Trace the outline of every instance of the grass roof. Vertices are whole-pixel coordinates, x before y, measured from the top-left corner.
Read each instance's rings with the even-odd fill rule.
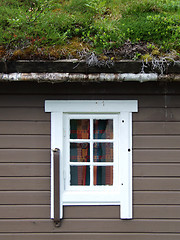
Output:
[[[80,59],[90,58],[88,56],[97,56],[97,58],[107,61],[111,61],[123,59],[136,59],[150,60],[154,58],[180,59],[180,4],[179,0],[85,0],[1,0],[0,5],[0,58],[4,61],[8,60],[27,59],[40,59],[51,60],[75,58]]]

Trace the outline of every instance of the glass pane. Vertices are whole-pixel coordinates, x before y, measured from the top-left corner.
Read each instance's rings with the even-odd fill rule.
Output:
[[[70,139],[89,139],[90,137],[90,120],[86,119],[71,119],[70,122]]]
[[[96,162],[113,162],[113,143],[94,143],[93,148],[93,161]]]
[[[89,162],[90,160],[90,147],[89,143],[70,143],[70,162]]]
[[[108,119],[104,120],[94,120],[94,139],[113,139],[113,120],[111,119]]]
[[[94,185],[113,185],[113,166],[94,166],[94,171],[93,175],[94,177],[93,181]]]
[[[73,185],[90,185],[90,167],[88,166],[71,166],[70,169],[70,183],[71,187]]]

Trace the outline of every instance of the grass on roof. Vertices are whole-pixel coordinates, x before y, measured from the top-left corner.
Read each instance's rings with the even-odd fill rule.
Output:
[[[177,59],[180,55],[180,0],[73,0],[1,0],[0,5],[0,57],[2,60],[31,59],[43,59],[52,60],[66,58],[77,58],[82,59],[89,54],[93,53],[97,54],[100,58],[120,60],[118,59],[128,58],[136,60],[145,56],[152,57],[150,56],[168,55]]]

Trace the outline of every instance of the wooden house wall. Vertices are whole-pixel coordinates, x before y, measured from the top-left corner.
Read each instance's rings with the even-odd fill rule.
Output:
[[[124,84],[105,84],[102,88],[102,84],[53,84],[15,84],[14,88],[9,84],[3,83],[0,89],[0,214],[0,240],[98,240],[180,240],[180,234],[180,144],[180,84],[148,84],[144,83]],[[44,112],[44,101],[48,99],[138,99],[139,113],[133,113],[133,220],[119,220],[119,206],[72,206],[64,207],[64,218],[61,222],[61,227],[57,228],[50,218],[50,114]]]

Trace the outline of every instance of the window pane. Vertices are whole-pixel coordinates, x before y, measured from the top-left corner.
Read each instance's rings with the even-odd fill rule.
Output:
[[[113,185],[113,166],[94,166],[94,174],[93,172],[94,176],[94,180],[93,178],[94,185]]]
[[[89,139],[90,137],[90,120],[86,119],[71,119],[70,122],[70,139]]]
[[[113,143],[94,143],[93,150],[93,158],[94,162],[113,162]]]
[[[71,166],[70,169],[70,185],[90,185],[90,167],[88,166]]]
[[[108,119],[104,120],[94,120],[94,139],[113,139],[113,120],[111,119]]]
[[[89,143],[70,143],[70,162],[89,162],[90,160],[90,148]]]

